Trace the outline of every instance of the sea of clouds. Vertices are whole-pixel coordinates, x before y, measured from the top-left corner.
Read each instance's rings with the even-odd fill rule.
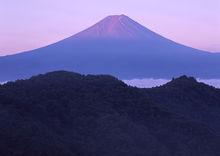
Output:
[[[0,82],[0,85],[6,84],[8,82],[6,81],[4,82]]]
[[[167,83],[168,82],[172,80],[164,79],[156,79],[150,78],[148,79],[137,79],[127,80],[123,80],[125,83],[131,86],[133,86],[141,88],[151,88],[153,87],[160,86]],[[213,86],[217,88],[220,88],[220,79],[200,79],[198,78],[197,80],[198,82],[202,82],[209,85]]]
[[[123,80],[125,83],[131,86],[137,87],[140,88],[150,88],[163,85],[167,83],[172,80],[166,79],[157,79],[150,78],[146,79],[137,79],[127,80]],[[197,81],[200,82],[202,82],[211,86],[218,88],[220,88],[220,79],[199,79],[198,77]],[[0,85],[7,83],[8,82],[0,82]]]

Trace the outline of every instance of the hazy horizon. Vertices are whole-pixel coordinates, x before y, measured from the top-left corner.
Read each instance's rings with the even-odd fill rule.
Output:
[[[170,79],[161,79],[151,78],[148,78],[144,79],[137,79],[125,80],[121,80],[125,83],[130,86],[141,88],[150,88],[157,87],[163,85],[164,85],[172,80]],[[200,82],[204,83],[210,86],[212,86],[216,88],[219,88],[220,90],[220,79],[203,79],[197,78],[197,81]],[[6,84],[7,82],[7,81],[5,82],[0,82],[0,85]],[[10,80],[9,82],[11,82]]]
[[[165,84],[171,81],[171,79],[159,79],[151,78],[148,78],[144,79],[138,79],[124,80],[122,81],[129,85],[134,87],[143,88],[150,88],[160,86]],[[197,78],[197,81],[200,82],[201,82],[214,87],[216,88],[220,88],[220,79],[203,79]]]

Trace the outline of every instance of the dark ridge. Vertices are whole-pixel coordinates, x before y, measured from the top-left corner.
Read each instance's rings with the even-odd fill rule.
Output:
[[[168,85],[166,86],[170,86],[175,85],[173,86],[180,85],[193,85],[197,84],[195,85],[199,84],[195,78],[193,77],[191,77],[184,75],[182,76],[181,76],[177,78],[173,78],[172,81],[169,82],[164,86]]]
[[[182,76],[181,76],[175,79],[174,77],[173,81],[187,82],[185,81],[192,82],[196,83],[198,81],[193,77],[191,77],[184,75]]]
[[[144,89],[148,98],[152,99],[154,103],[155,103],[160,107],[165,109],[171,112],[179,114],[187,118],[200,122],[209,126],[216,134],[220,135],[220,118],[219,114],[220,110],[220,89],[205,84],[197,81],[194,77],[182,76],[178,78],[174,78],[173,80],[162,86],[149,89]]]
[[[108,82],[110,84],[114,84],[112,83],[123,85],[127,85],[118,79],[110,75],[93,75],[87,74],[89,75],[83,75],[78,73],[66,71],[64,71],[60,70],[62,71],[57,71],[51,72],[44,74],[40,74],[36,76],[33,76],[29,79],[18,80],[10,82],[3,84],[4,86],[20,84],[22,85],[26,83],[32,83],[33,85],[45,81],[46,83],[44,84],[49,84],[53,83],[54,85],[61,84],[59,83],[65,84],[74,83],[74,85],[78,82],[80,83],[93,81],[99,83],[105,83],[107,86]]]
[[[172,81],[172,86],[168,85],[152,89],[139,89],[128,86],[118,79],[108,75],[83,75],[76,73],[62,71],[58,71],[36,76],[29,79],[12,82],[0,86],[0,155],[7,156],[21,156],[25,155],[38,156],[79,156],[115,156],[119,155],[134,156],[136,155],[141,156],[151,155],[164,156],[184,156],[188,155],[195,156],[220,156],[219,146],[220,142],[219,131],[220,111],[219,107],[220,95],[220,91],[208,86],[204,86],[190,78],[184,76]],[[178,81],[184,84],[194,81],[197,85],[189,90],[178,83],[173,83]]]
[[[202,89],[204,90],[208,89],[206,90],[219,90],[220,92],[220,89],[214,87],[209,85],[202,82],[198,82],[194,77],[183,75],[184,76],[179,76],[181,77],[174,78],[169,82],[163,85],[158,87],[154,87],[154,89],[171,88],[169,89],[174,88],[172,89],[177,88],[188,90]]]

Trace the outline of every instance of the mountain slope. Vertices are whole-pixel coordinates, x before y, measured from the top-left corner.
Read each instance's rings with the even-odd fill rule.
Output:
[[[220,138],[209,125],[202,122],[162,107],[163,101],[154,102],[155,99],[148,94],[145,90],[129,87],[121,81],[111,76],[103,75],[82,75],[75,73],[59,71],[33,77],[28,80],[22,80],[8,83],[4,85],[0,86],[0,127],[0,155],[9,156],[19,156],[23,155],[42,156],[46,155],[51,156],[62,155],[103,156],[111,156],[124,155],[131,156],[138,155],[142,156],[150,155],[167,156],[174,155],[183,156],[187,155],[198,156],[196,155],[205,156],[209,155],[216,156],[220,154],[219,146],[220,142]],[[218,96],[220,91],[206,86],[212,94]],[[201,85],[196,82],[197,86],[194,89],[199,89]],[[174,83],[173,88],[179,88],[178,84]],[[215,99],[211,102],[214,104],[218,102]],[[194,96],[188,95],[188,98],[195,98]],[[162,99],[163,94],[158,94]],[[212,113],[206,108],[207,113]],[[196,104],[193,100],[190,104]],[[169,93],[169,97],[174,96]],[[151,94],[154,94],[154,89]],[[180,98],[183,95],[179,94]]]
[[[152,89],[144,89],[149,97],[156,103],[161,105],[158,106],[178,114],[180,114],[185,117],[198,121],[207,125],[213,129],[219,136],[220,134],[220,114],[219,116],[220,108],[220,90],[202,83],[198,83],[194,78],[185,76],[176,79],[160,87],[156,87]]]
[[[111,16],[107,17],[93,26],[79,33],[61,41],[46,47],[23,53],[4,57],[0,57],[0,81],[14,80],[20,78],[26,78],[36,74],[57,70],[65,70],[76,71],[82,73],[101,74],[110,74],[122,79],[143,78],[151,77],[160,78],[170,78],[174,76],[179,76],[184,74],[202,78],[220,78],[220,71],[218,67],[220,66],[220,54],[214,54],[194,49],[178,44],[155,33],[146,28],[124,15],[120,15],[118,16]]]

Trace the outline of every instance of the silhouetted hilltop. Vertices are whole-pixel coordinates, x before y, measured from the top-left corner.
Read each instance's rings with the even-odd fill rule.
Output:
[[[220,118],[219,114],[220,110],[220,89],[218,89],[200,82],[198,82],[194,77],[181,76],[181,77],[174,79],[170,82],[160,87],[156,87],[151,89],[144,89],[149,97],[157,104],[161,107],[165,108],[172,112],[180,114],[185,117],[201,122],[201,123],[209,125],[216,133],[220,134]]]
[[[220,113],[218,104],[220,91],[211,87],[198,83],[193,78],[183,77],[179,78],[161,87],[150,89],[141,89],[130,87],[114,77],[106,75],[81,75],[76,73],[61,71],[35,76],[27,80],[19,80],[15,82],[10,82],[0,86],[0,155],[9,156],[20,156],[24,155],[39,156],[76,156],[117,156],[121,155],[134,156],[134,155],[143,156],[149,155],[168,156],[174,155],[183,156],[189,155],[196,156],[216,156],[220,155],[219,145],[220,143],[220,138],[217,133],[218,127],[205,121],[210,119],[217,120],[217,116],[211,114]],[[191,112],[186,113],[185,111],[191,111],[191,107],[196,109],[196,114],[205,117],[202,119],[193,117]],[[177,111],[179,105],[184,111]],[[202,114],[210,114],[207,118]],[[182,88],[189,85],[190,89]],[[188,83],[193,83],[192,89]],[[207,95],[206,97],[202,91],[206,91]],[[203,108],[198,110],[195,106]],[[171,109],[174,105],[177,109]]]
[[[177,78],[173,78],[172,81],[170,81],[167,85],[171,84],[175,85],[176,84],[186,84],[184,85],[189,84],[193,84],[198,83],[196,79],[193,77],[189,77],[185,75],[184,75],[182,76],[181,76]]]

